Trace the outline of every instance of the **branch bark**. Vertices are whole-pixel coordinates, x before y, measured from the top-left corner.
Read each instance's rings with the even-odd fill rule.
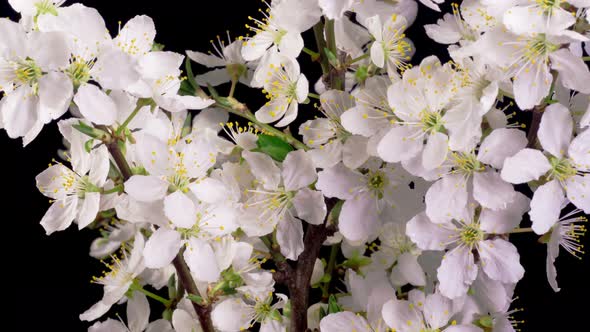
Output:
[[[186,290],[188,294],[193,294],[198,295],[199,293],[188,267],[183,257],[183,251],[182,249],[174,259],[173,262],[178,278],[179,284]],[[119,147],[116,138],[114,141],[105,143],[119,170],[125,182],[133,175],[130,167],[123,153]],[[206,332],[215,332],[211,318],[211,306],[208,304],[200,305],[191,301],[196,312],[203,331]]]

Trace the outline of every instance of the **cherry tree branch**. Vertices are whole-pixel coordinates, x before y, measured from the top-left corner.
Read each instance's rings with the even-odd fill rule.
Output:
[[[185,289],[188,294],[199,294],[197,287],[186,263],[183,257],[183,251],[182,249],[173,260],[173,264],[175,268],[179,283]],[[105,142],[106,146],[120,171],[124,181],[127,181],[133,174],[129,165],[125,157],[118,144],[118,140],[116,139],[110,142]],[[196,312],[203,331],[206,332],[215,332],[211,317],[211,306],[208,304],[198,304],[193,301],[191,301]]]

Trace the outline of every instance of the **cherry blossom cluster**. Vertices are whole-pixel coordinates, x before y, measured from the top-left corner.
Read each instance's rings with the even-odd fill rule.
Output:
[[[383,331],[510,332],[521,323],[512,305],[515,286],[526,274],[510,234],[529,233],[547,245],[547,279],[553,290],[559,291],[554,263],[561,249],[578,257],[583,253],[582,238],[590,208],[590,74],[586,62],[590,53],[590,0],[466,0],[450,6],[452,11],[424,28],[429,38],[447,47],[451,61],[443,62],[435,56],[414,60],[416,46],[406,32],[421,9],[432,15],[445,0],[276,0],[265,2],[257,17],[249,17],[248,34],[235,39],[217,37],[210,52],[175,53],[155,42],[156,30],[151,17],[135,16],[112,34],[96,9],[59,0],[8,0],[21,20],[0,19],[0,125],[11,138],[21,138],[26,147],[49,122],[56,121],[67,149],[35,178],[38,188],[51,202],[40,224],[48,235],[76,224],[78,229],[90,228],[100,233],[90,247],[90,256],[104,261],[106,271],[91,280],[105,289],[103,297],[79,316],[92,324],[88,331],[280,331],[303,332]],[[236,98],[241,85],[260,90],[265,102],[253,110]],[[297,60],[307,56],[322,68],[323,76],[312,85]],[[150,323],[150,302],[166,309]],[[126,306],[125,318],[105,318],[120,306]],[[315,43],[307,46],[301,33],[314,29]]]

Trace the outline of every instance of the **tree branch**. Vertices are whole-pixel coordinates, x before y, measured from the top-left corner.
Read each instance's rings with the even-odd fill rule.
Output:
[[[183,251],[182,249],[174,259],[173,262],[178,278],[179,284],[186,290],[188,294],[193,294],[198,295],[199,293],[188,267],[182,255]],[[115,139],[114,141],[105,143],[115,162],[120,171],[124,181],[127,181],[133,174],[130,167],[118,145],[118,141]],[[198,316],[201,327],[204,332],[214,332],[214,330],[211,318],[211,306],[207,304],[200,305],[192,301],[193,306]]]

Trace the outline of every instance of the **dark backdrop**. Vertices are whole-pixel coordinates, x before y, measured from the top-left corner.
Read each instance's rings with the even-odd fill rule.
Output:
[[[88,255],[89,246],[96,233],[88,230],[79,231],[74,227],[47,237],[39,223],[49,205],[48,200],[36,190],[34,177],[45,168],[52,158],[57,158],[56,151],[62,147],[55,122],[45,127],[37,139],[26,148],[22,148],[20,140],[10,140],[3,131],[0,135],[0,150],[2,154],[2,234],[0,243],[2,256],[2,289],[0,295],[4,309],[3,314],[4,324],[17,324],[20,330],[79,331],[85,330],[89,324],[78,321],[78,315],[102,296],[102,287],[90,283],[91,276],[100,274],[103,266]],[[234,37],[246,33],[247,15],[256,16],[261,0],[203,1],[190,1],[172,0],[150,3],[143,0],[81,0],[82,4],[99,9],[113,35],[118,31],[117,21],[125,22],[137,14],[146,14],[154,19],[157,29],[156,41],[165,45],[167,49],[183,53],[187,49],[205,51],[210,49],[209,41],[219,34],[223,36],[228,29]],[[589,312],[590,276],[588,260],[578,260],[562,252],[557,263],[561,292],[554,293],[546,282],[545,271],[546,246],[536,243],[536,237],[531,234],[516,234],[513,238],[519,248],[526,275],[517,288],[515,306],[525,310],[515,317],[526,321],[521,327],[522,331],[571,331],[586,327]],[[429,40],[424,33],[423,25],[435,22],[441,15],[420,5],[419,18],[407,34],[415,43],[417,50],[413,63],[432,53],[448,59],[445,48]],[[241,86],[236,96],[249,102],[254,110],[263,101],[261,93],[251,92],[245,97]],[[8,16],[14,19],[15,14],[4,0],[0,0],[0,17]],[[305,73],[310,72],[309,56],[302,54],[300,59]],[[311,106],[305,106],[300,112],[302,118],[311,116]],[[317,67],[313,67],[310,83],[319,77]],[[117,311],[124,313],[124,306]],[[297,126],[290,127],[296,132]]]

